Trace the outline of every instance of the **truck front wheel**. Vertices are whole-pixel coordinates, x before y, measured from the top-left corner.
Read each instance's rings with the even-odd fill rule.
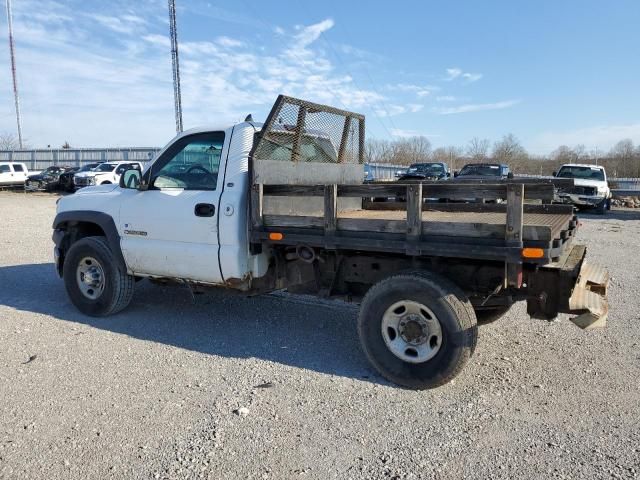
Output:
[[[390,277],[373,286],[366,295],[362,303],[358,319],[358,332],[365,355],[382,376],[397,384],[409,388],[420,389],[435,388],[448,382],[460,372],[473,353],[477,339],[477,323],[472,305],[461,290],[448,280],[431,273],[419,272]]]
[[[118,312],[126,307],[132,299],[134,288],[134,277],[128,274],[117,261],[111,251],[105,238],[97,236],[83,238],[72,244],[65,256],[63,268],[63,276],[65,285],[69,298],[76,308],[86,315],[95,316],[107,316]]]

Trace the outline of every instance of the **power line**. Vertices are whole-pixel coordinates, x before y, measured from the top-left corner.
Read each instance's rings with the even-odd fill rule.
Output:
[[[9,43],[10,54],[13,85],[14,96],[16,115],[18,139],[20,149],[23,149],[22,131],[20,109],[16,72],[15,49],[13,34],[11,0],[6,0],[6,7],[8,27]]]
[[[169,16],[172,65],[174,96],[174,104],[176,128],[176,132],[179,133],[183,131],[183,125],[181,99],[180,75],[179,68],[178,45],[177,36],[175,0],[168,0]]]

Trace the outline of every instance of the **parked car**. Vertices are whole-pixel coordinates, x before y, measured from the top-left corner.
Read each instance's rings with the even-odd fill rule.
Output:
[[[57,189],[59,186],[60,175],[68,171],[72,168],[68,166],[50,166],[39,173],[28,175],[28,176],[25,182],[25,189],[35,191],[37,190],[42,191],[51,191]]]
[[[5,187],[20,186],[24,185],[26,178],[27,180],[28,170],[26,164],[22,163],[8,162],[0,162],[0,186]]]
[[[64,191],[71,192],[75,191],[74,176],[77,173],[90,171],[100,165],[101,162],[97,162],[95,163],[91,163],[84,165],[81,167],[75,167],[61,174],[59,178],[59,188]]]
[[[513,174],[507,165],[494,163],[479,163],[475,164],[466,164],[460,171],[455,173],[454,182],[472,181],[476,182],[483,181],[500,181],[513,178]],[[468,202],[476,202],[480,201],[484,202],[484,200],[470,197],[461,201]],[[507,199],[496,199],[488,201],[491,203],[502,203]]]
[[[446,163],[438,162],[431,162],[427,163],[414,163],[403,173],[398,178],[399,182],[428,180],[443,180],[449,178],[451,175],[450,169]]]
[[[582,164],[565,164],[556,172],[554,172],[554,176],[560,178],[569,178],[574,179],[574,186],[566,188],[559,188],[555,199],[556,202],[574,205],[579,208],[590,208],[595,209],[597,213],[603,214],[610,209],[610,202],[612,195],[608,185],[606,173],[604,167],[596,165]]]
[[[476,164],[466,164],[461,170],[455,174],[456,179],[473,180],[498,180],[502,179],[513,178],[513,175],[508,166],[504,164],[486,163],[478,163]]]
[[[143,165],[139,162],[105,162],[88,171],[78,173],[74,175],[74,183],[76,188],[96,185],[115,184],[119,184],[120,175],[125,171],[131,169],[142,171]]]

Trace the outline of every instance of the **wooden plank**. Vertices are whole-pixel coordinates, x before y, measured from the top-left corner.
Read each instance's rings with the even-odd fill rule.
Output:
[[[418,183],[419,184],[410,184],[406,187],[407,209],[406,219],[407,223],[407,239],[410,241],[417,241],[420,236],[422,228],[422,185]]]
[[[501,184],[441,182],[432,184],[415,183],[403,184],[399,183],[381,184],[338,185],[338,195],[345,197],[405,197],[407,185],[422,184],[422,198],[447,198],[453,200],[467,200],[479,198],[488,200],[505,199],[508,185],[524,185],[502,183]],[[324,196],[324,190],[323,185],[270,185],[264,194],[284,196]],[[554,192],[553,184],[530,184],[525,186],[525,198],[544,200],[553,198]]]
[[[250,203],[251,201],[251,223],[253,227],[258,229],[262,228],[263,224],[263,184],[253,184],[251,190]]]
[[[299,110],[297,119],[296,130],[293,143],[292,150],[292,158],[291,158],[293,162],[300,162],[300,151],[301,139],[305,129],[304,130],[306,115],[306,106],[302,105],[299,105]]]
[[[524,185],[520,184],[510,184],[507,188],[507,208],[506,217],[505,244],[510,247],[517,247],[522,248],[523,242],[523,211]],[[505,279],[506,286],[520,288],[522,281],[522,263],[507,262],[505,268],[506,272]]]
[[[452,218],[448,219],[430,218],[428,212],[423,212],[421,227],[421,233],[424,239],[434,236],[445,236],[465,238],[505,239],[506,227],[502,220],[498,222],[476,215],[472,215],[462,221]],[[345,212],[337,218],[336,230],[340,232],[396,233],[406,235],[408,231],[408,226],[404,212],[393,212],[399,214],[393,217],[364,217],[359,215],[367,212],[361,211],[357,212]],[[325,229],[324,218],[317,216],[278,215],[264,214],[264,225],[270,227],[315,228]],[[552,227],[548,225],[533,225],[523,225],[523,239],[539,241],[549,241],[553,238],[552,233]]]
[[[344,163],[345,160],[344,155],[348,140],[349,136],[349,132],[351,124],[351,117],[345,117],[343,129],[338,154],[338,163]]]
[[[479,213],[488,212],[506,213],[507,207],[504,203],[499,204],[493,203],[489,204],[463,203],[423,203],[423,211],[444,212],[475,212]],[[523,213],[565,214],[571,216],[573,213],[573,206],[569,205],[553,204],[525,204],[523,204]],[[406,202],[395,202],[391,201],[383,202],[376,202],[366,199],[362,202],[364,210],[374,210],[389,211],[400,210],[404,211],[406,208]]]
[[[523,216],[523,208],[524,186],[522,185],[513,184],[507,186],[507,198],[506,229],[505,240],[508,242],[522,242]]]
[[[326,185],[324,193],[324,225],[325,235],[334,235],[337,227],[337,185],[334,184],[330,185]]]

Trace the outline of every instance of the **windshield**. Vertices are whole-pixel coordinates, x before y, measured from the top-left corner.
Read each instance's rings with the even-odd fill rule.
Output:
[[[103,163],[94,168],[93,171],[102,172],[111,172],[116,166],[115,164]]]
[[[414,173],[440,175],[444,173],[444,166],[440,163],[426,163],[424,164],[412,164],[407,171],[408,174]]]
[[[97,163],[93,163],[82,166],[78,171],[80,172],[84,172],[89,171],[99,166],[101,164]]]
[[[501,176],[501,170],[499,165],[467,165],[460,171],[459,176],[471,175],[484,176]]]
[[[561,178],[586,179],[600,181],[605,181],[603,169],[597,167],[579,166],[565,166],[560,169],[557,176]]]

